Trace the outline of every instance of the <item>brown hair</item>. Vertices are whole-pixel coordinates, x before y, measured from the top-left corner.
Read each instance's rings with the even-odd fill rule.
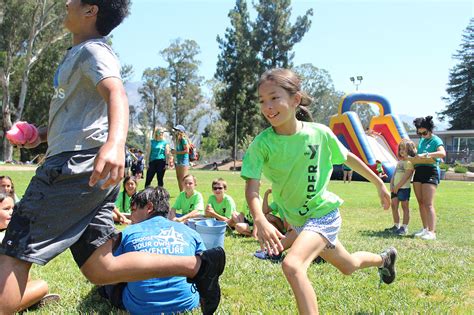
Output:
[[[0,181],[4,179],[6,179],[10,180],[11,186],[11,190],[8,194],[14,199],[15,193],[14,185],[13,181],[11,177],[6,175],[1,175],[0,177]]]
[[[214,187],[215,184],[221,183],[226,191],[227,189],[227,185],[226,181],[222,178],[217,178],[212,181],[211,188]]]
[[[191,174],[187,174],[183,177],[182,181],[183,183],[185,179],[189,177],[191,177],[193,180],[195,185],[197,185],[197,180],[195,176]]]
[[[398,149],[397,156],[400,157],[399,152],[400,152],[400,148],[404,147],[406,152],[407,152],[407,156],[411,157],[415,157],[417,153],[417,149],[415,143],[412,141],[408,139],[402,139],[398,146]]]
[[[298,93],[301,95],[301,101],[299,106],[309,106],[312,102],[312,98],[308,94],[301,90],[301,80],[296,73],[289,69],[278,68],[274,68],[266,71],[261,76],[258,85],[258,87],[265,82],[271,81],[285,90],[291,95]]]

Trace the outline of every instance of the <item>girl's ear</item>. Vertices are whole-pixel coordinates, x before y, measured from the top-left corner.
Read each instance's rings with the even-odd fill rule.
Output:
[[[294,97],[295,103],[296,103],[295,106],[296,107],[300,105],[301,104],[302,96],[300,92],[296,92],[293,97]]]

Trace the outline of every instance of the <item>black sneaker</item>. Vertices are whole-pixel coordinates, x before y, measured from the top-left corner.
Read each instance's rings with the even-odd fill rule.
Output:
[[[383,260],[383,267],[379,267],[378,271],[379,271],[380,278],[381,282],[388,284],[392,283],[395,279],[396,275],[395,264],[397,256],[397,252],[395,248],[391,247],[380,254]]]
[[[200,295],[200,301],[201,309],[204,315],[213,314],[219,305],[221,294],[219,283],[219,276],[223,273],[226,261],[226,256],[223,248],[217,247],[202,252],[200,255],[201,259],[201,266],[196,276],[192,279],[188,278],[188,282],[195,284],[196,288]]]
[[[387,232],[394,233],[398,230],[398,227],[395,225],[391,226],[393,227],[387,228],[383,231]]]

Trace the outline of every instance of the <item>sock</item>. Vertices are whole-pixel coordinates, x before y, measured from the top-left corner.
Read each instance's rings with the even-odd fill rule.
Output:
[[[399,223],[394,223],[394,225],[397,229],[401,226],[400,225]]]
[[[407,224],[403,224],[402,227],[405,227],[403,228],[408,229],[408,225]]]

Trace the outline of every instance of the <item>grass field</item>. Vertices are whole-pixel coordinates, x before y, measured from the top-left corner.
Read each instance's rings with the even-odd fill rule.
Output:
[[[409,237],[395,237],[382,232],[392,224],[390,211],[382,211],[375,190],[369,183],[355,182],[348,184],[332,182],[329,189],[346,200],[341,209],[343,225],[339,238],[349,251],[365,250],[379,252],[389,246],[395,246],[399,252],[397,280],[390,286],[378,284],[379,278],[375,268],[359,271],[348,277],[343,275],[335,268],[328,264],[312,265],[309,271],[317,296],[321,313],[357,314],[378,313],[472,314],[474,310],[473,226],[474,183],[466,182],[443,181],[437,192],[436,207],[438,218],[438,240],[429,242]],[[222,301],[218,311],[224,314],[293,314],[297,313],[291,290],[283,275],[280,264],[256,259],[252,255],[259,246],[255,240],[228,234],[225,241],[225,247],[228,259],[225,271],[221,279]],[[100,299],[93,285],[87,282],[75,265],[69,252],[65,252],[44,267],[33,266],[32,278],[42,278],[49,283],[50,291],[61,294],[62,302],[31,312],[36,314],[109,313],[117,312],[107,302]],[[198,181],[197,189],[207,198],[211,192],[210,185],[212,179],[220,176],[228,181],[228,192],[236,201],[238,207],[242,208],[244,204],[244,183],[237,173],[225,172],[195,171]],[[2,174],[12,176],[17,194],[22,197],[33,171],[3,171]],[[416,201],[412,193],[410,233],[421,227]],[[173,203],[178,191],[173,171],[169,171],[165,178],[165,187],[169,189]],[[262,188],[269,187],[268,182],[263,182]]]

